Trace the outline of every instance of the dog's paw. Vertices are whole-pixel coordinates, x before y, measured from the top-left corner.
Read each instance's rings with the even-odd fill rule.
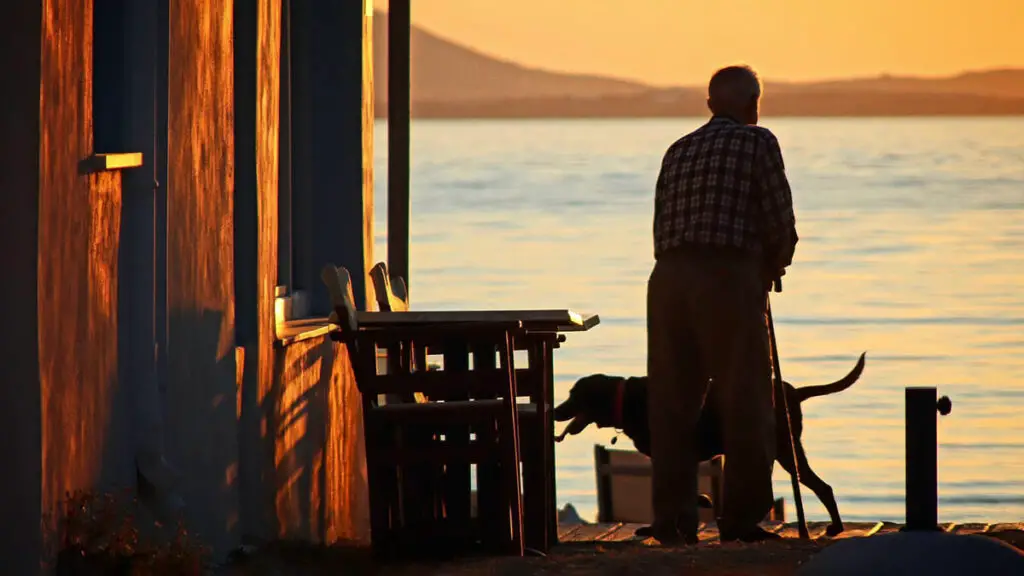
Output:
[[[837,524],[833,523],[828,526],[825,532],[826,536],[833,537],[837,536],[844,531],[844,527],[842,523]]]
[[[710,496],[702,493],[698,495],[698,508],[702,508],[709,509],[713,508],[713,502]]]

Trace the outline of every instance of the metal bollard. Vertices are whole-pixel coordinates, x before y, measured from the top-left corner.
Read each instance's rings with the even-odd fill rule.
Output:
[[[950,413],[952,404],[947,396],[937,399],[936,387],[909,387],[905,389],[906,479],[906,524],[903,531],[929,531],[940,530],[938,523],[937,425],[936,410],[943,416]]]

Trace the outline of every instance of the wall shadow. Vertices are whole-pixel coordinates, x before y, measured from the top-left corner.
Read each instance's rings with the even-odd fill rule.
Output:
[[[261,406],[267,422],[263,451],[269,455],[267,473],[272,480],[267,487],[273,491],[274,538],[284,540],[301,540],[329,544],[339,541],[368,541],[368,510],[360,401],[345,349],[326,338],[317,338],[275,350],[274,384]]]
[[[184,517],[187,527],[204,543],[212,547],[215,556],[220,557],[239,545],[240,524],[239,520],[238,461],[239,450],[234,347],[221,348],[224,315],[220,310],[170,310],[168,321],[169,333],[167,389],[161,390],[166,455],[168,460],[181,473],[177,491],[184,500]]]
[[[327,489],[326,442],[329,424],[327,404],[334,359],[331,346],[286,347],[275,355],[273,386],[261,407],[268,420],[267,433],[264,437],[267,452],[274,455],[271,460],[277,537],[287,539],[306,539],[322,542],[326,541],[326,516],[324,496]]]

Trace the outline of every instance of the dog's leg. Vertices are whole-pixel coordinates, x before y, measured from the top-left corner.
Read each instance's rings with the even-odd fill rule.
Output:
[[[839,513],[833,490],[830,486],[814,473],[808,464],[806,455],[801,442],[797,438],[796,443],[796,451],[800,469],[800,483],[812,490],[826,508],[830,516],[831,523],[826,530],[826,536],[835,536],[844,531],[844,526]],[[791,450],[782,450],[779,455],[778,462],[788,473],[792,473],[792,463]]]

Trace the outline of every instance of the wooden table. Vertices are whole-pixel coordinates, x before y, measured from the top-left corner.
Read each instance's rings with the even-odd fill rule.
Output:
[[[566,309],[551,309],[547,310],[519,310],[415,311],[394,312],[358,311],[358,325],[362,327],[406,325],[439,324],[466,322],[486,322],[521,321],[528,332],[577,332],[586,331],[599,324],[600,320],[598,314],[582,314]]]
[[[540,420],[540,438],[526,439],[528,444],[540,450],[540,457],[531,461],[524,458],[524,509],[527,547],[543,551],[558,543],[553,406],[554,402],[554,384],[553,353],[564,340],[564,332],[584,332],[599,324],[600,320],[597,314],[585,315],[565,309],[561,310],[518,310],[358,312],[358,325],[365,328],[399,326],[441,325],[455,323],[522,321],[526,334],[516,340],[516,349],[528,351],[528,368],[517,368],[516,373],[522,389],[531,391],[531,403],[537,407],[537,416]],[[454,503],[452,514],[469,514],[471,483],[469,465],[453,474],[456,484],[449,486],[449,501]],[[458,351],[446,349],[444,355],[444,370],[468,370],[468,350]],[[468,443],[469,430],[453,430],[452,435],[464,435]],[[528,487],[542,485],[547,486],[540,494]],[[478,474],[478,482],[487,480]],[[524,450],[524,454],[532,454],[532,450]]]

